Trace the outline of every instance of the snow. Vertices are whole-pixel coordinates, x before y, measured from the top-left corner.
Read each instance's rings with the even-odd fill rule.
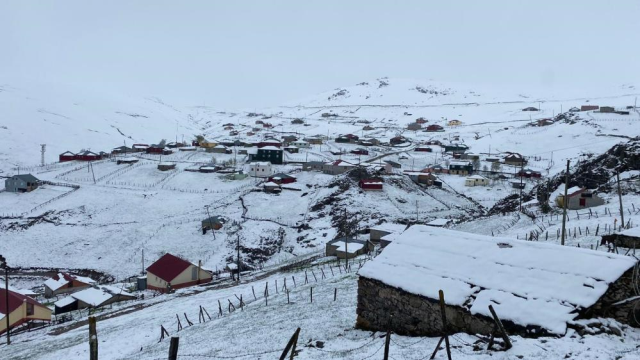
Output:
[[[562,304],[572,310],[590,307],[604,294],[609,284],[615,281],[636,263],[633,258],[583,249],[478,235],[426,226],[416,225],[401,234],[376,259],[364,265],[358,273],[362,276],[378,280],[409,292],[435,299],[440,288],[444,291],[447,303],[459,306],[473,302],[473,296],[478,297],[488,290],[511,294],[526,299],[526,303],[539,314],[538,318],[531,320],[553,333],[563,334],[565,327],[558,326],[558,319],[566,319],[568,312],[557,305]],[[526,325],[520,318],[518,300],[509,298],[509,302],[502,311],[501,317]],[[502,296],[493,292],[485,296]]]
[[[268,187],[277,187],[281,186],[277,184],[277,183],[269,181],[269,182],[264,183],[263,186]]]
[[[70,296],[66,297],[65,297],[55,302],[54,305],[57,307],[63,307],[68,305],[71,304],[77,300],[74,297]]]
[[[364,247],[364,244],[354,242],[350,242],[346,243],[345,241],[340,241],[332,244],[333,246],[337,246],[337,251],[346,252],[348,251],[349,254],[352,254],[360,250]]]
[[[44,285],[51,289],[53,291],[55,291],[59,289],[68,284],[68,281],[65,279],[63,274],[59,273],[58,276],[58,280],[56,280],[52,278],[49,279],[44,282]]]
[[[71,296],[76,299],[84,302],[90,305],[95,307],[99,306],[103,303],[111,299],[112,295],[102,290],[94,288],[89,288],[72,294]]]
[[[261,150],[277,150],[279,151],[282,150],[274,146],[265,146],[258,149]]]
[[[440,218],[436,219],[427,223],[426,225],[440,227],[445,226],[451,222],[451,220],[449,219],[445,219]]]
[[[401,233],[405,230],[407,226],[402,224],[392,223],[384,223],[382,224],[370,227],[370,230],[374,230],[387,232],[392,233]]]
[[[633,237],[640,237],[640,227],[634,227],[636,228],[631,228],[620,232],[620,235],[623,235]]]

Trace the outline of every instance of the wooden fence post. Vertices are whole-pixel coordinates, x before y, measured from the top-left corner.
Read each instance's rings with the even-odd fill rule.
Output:
[[[313,287],[310,287],[310,301],[312,304],[313,300]]]
[[[96,318],[92,316],[90,317],[89,318],[89,336],[90,356],[90,360],[98,360],[98,342],[96,324]]]
[[[388,360],[389,358],[389,351],[390,339],[390,335],[391,331],[389,329],[386,334],[385,340],[384,351],[384,360]]]
[[[286,355],[291,351],[290,360],[293,360],[295,354],[295,350],[300,330],[300,328],[297,328],[297,329],[292,336],[287,344],[280,357],[279,360],[284,360],[286,359]]]
[[[337,288],[334,288],[334,301],[336,301],[337,297]]]
[[[177,360],[178,356],[179,338],[180,337],[171,337],[168,360]]]

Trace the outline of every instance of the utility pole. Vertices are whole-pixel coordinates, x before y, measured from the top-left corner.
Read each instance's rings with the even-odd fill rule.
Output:
[[[44,166],[45,164],[45,160],[46,144],[40,144],[41,148],[41,166]]]
[[[418,200],[416,200],[416,224],[417,224],[419,220],[418,207]]]
[[[624,219],[624,216],[622,200],[621,191],[620,181],[619,177],[619,173],[616,174],[617,182],[617,189],[618,193],[620,210],[621,222],[623,229],[625,225]]]
[[[240,238],[238,234],[237,235],[237,275],[237,281],[239,284],[240,280]]]
[[[523,181],[524,173],[523,169],[524,163],[524,158],[522,162],[521,161],[520,180],[520,188],[519,207],[519,211],[522,212],[522,201],[523,185]]]
[[[569,182],[569,172],[570,160],[567,160],[566,170],[565,177],[565,184],[563,202],[563,213],[562,230],[561,245],[565,245],[566,226],[567,206],[568,199],[567,198]]]
[[[144,263],[144,249],[142,249],[142,257],[141,255],[142,261],[142,270],[141,275],[144,275],[145,268]]]

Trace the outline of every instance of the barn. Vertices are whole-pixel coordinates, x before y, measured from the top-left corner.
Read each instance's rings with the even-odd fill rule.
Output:
[[[358,186],[362,189],[366,191],[379,191],[383,190],[383,183],[382,179],[372,178],[370,179],[364,179],[359,181]]]
[[[417,336],[442,336],[442,323],[439,302],[439,289],[444,292],[447,320],[450,333],[461,332],[490,335],[495,327],[487,306],[492,305],[509,333],[523,336],[564,335],[567,330],[567,323],[578,318],[613,318],[620,322],[640,326],[634,319],[634,301],[626,301],[635,296],[633,274],[638,261],[632,257],[580,248],[486,236],[421,225],[414,225],[396,238],[382,253],[359,270],[357,316],[357,328],[375,331],[392,331],[398,334]]]
[[[100,160],[103,158],[100,154],[93,152],[89,150],[83,150],[75,155],[75,160],[86,161],[95,161]]]
[[[167,253],[147,268],[147,289],[154,290],[164,293],[172,290],[209,282],[212,280],[212,272],[190,262],[171,254]]]

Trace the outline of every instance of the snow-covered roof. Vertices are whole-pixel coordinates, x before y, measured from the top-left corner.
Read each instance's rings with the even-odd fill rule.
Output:
[[[139,161],[139,159],[135,157],[126,157],[118,159],[121,161],[128,161],[126,162],[133,161]]]
[[[173,166],[177,165],[175,163],[165,162],[161,162],[157,165],[162,166]]]
[[[84,302],[92,306],[96,307],[101,305],[116,295],[129,296],[133,297],[134,295],[115,286],[103,285],[98,289],[94,288],[90,288],[71,294],[71,297]]]
[[[94,284],[96,281],[88,277],[85,277],[63,273],[59,273],[51,278],[47,279],[44,283],[44,285],[53,291],[57,290],[68,284],[71,280],[75,280],[87,284]]]
[[[260,150],[277,150],[279,151],[282,150],[274,146],[265,146],[259,149]]]
[[[364,247],[364,244],[359,243],[355,242],[348,242],[348,244],[343,241],[339,241],[332,244],[332,245],[337,246],[337,247],[336,251],[347,252],[350,254],[354,253],[360,250]]]
[[[67,296],[69,297],[65,297],[55,302],[54,305],[57,307],[64,307],[71,304],[77,300],[71,296]]]
[[[471,164],[471,162],[467,161],[451,161],[450,164],[450,166],[470,166]]]
[[[271,166],[271,163],[269,162],[254,162],[252,163],[251,164],[251,165],[260,166]]]
[[[566,246],[493,237],[455,231],[434,227],[417,225],[408,229],[372,261],[366,263],[359,272],[360,276],[377,280],[405,291],[436,300],[440,289],[444,291],[446,302],[450,305],[464,307],[473,314],[479,314],[491,317],[487,306],[491,302],[502,319],[511,321],[521,326],[536,325],[556,334],[565,334],[566,323],[578,315],[575,310],[592,306],[621,275],[635,265],[636,260],[631,257]]]
[[[370,230],[382,231],[392,233],[401,233],[406,229],[406,225],[393,223],[384,223],[382,224],[370,227]]]
[[[264,183],[263,185],[266,187],[277,187],[281,186],[277,184],[277,183],[269,181],[269,182]]]
[[[620,235],[635,237],[640,237],[640,227],[636,227],[634,228],[628,229],[621,232]]]
[[[447,225],[452,220],[440,218],[433,220],[425,225],[440,227]]]
[[[466,178],[469,179],[482,179],[486,180],[488,179],[480,175],[473,175]]]

